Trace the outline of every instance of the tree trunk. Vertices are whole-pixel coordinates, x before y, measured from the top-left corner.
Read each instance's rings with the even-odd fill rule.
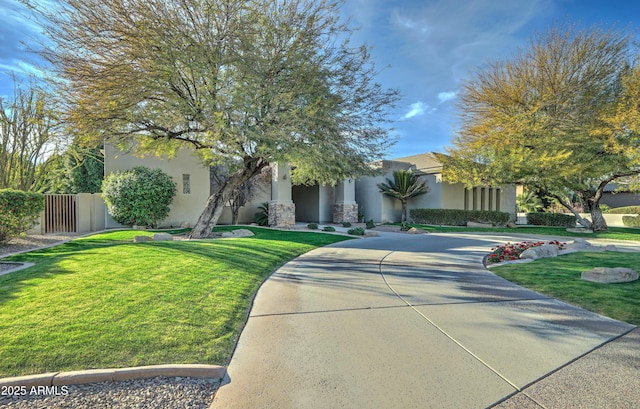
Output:
[[[268,166],[268,162],[262,158],[258,158],[244,157],[244,167],[239,170],[224,181],[218,190],[208,198],[206,205],[191,233],[189,239],[200,239],[210,237],[213,229],[222,213],[225,204],[228,200],[233,192],[245,182],[260,172],[264,167]]]
[[[407,222],[406,221],[406,211],[407,203],[404,201],[402,201],[402,208],[401,223]]]
[[[582,217],[574,208],[572,204],[568,202],[558,195],[550,194],[550,196],[556,199],[559,203],[570,211],[575,216],[578,223],[585,228],[590,229],[592,228],[592,224],[589,220]]]
[[[606,221],[603,216],[602,212],[598,203],[590,206],[592,222],[592,227],[593,231],[607,231],[608,227]]]

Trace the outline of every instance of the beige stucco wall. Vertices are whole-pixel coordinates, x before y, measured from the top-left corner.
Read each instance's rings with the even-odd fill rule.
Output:
[[[105,176],[115,172],[130,169],[137,166],[143,166],[151,168],[158,168],[169,175],[176,184],[177,192],[170,206],[171,210],[169,216],[159,224],[163,227],[176,227],[185,222],[195,224],[204,207],[209,194],[210,187],[209,174],[209,168],[203,165],[193,150],[185,148],[177,152],[174,158],[152,156],[138,157],[132,152],[123,152],[106,143],[105,148]],[[183,191],[183,174],[190,174],[191,193],[186,195]],[[120,225],[107,215],[106,228],[120,227]]]

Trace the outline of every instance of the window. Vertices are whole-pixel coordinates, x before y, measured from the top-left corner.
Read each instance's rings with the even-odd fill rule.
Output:
[[[183,190],[183,194],[190,194],[191,189],[190,188],[190,174],[183,174],[182,176]]]
[[[500,211],[500,201],[501,189],[496,189],[496,211]]]
[[[482,211],[486,210],[485,207],[485,200],[486,190],[485,188],[481,188],[480,193],[480,198],[481,204],[480,206]]]
[[[472,197],[473,203],[472,210],[477,210],[478,193],[478,189],[474,187],[472,192],[473,199]]]
[[[488,191],[489,195],[488,204],[488,210],[493,210],[494,192],[493,188],[489,188]]]

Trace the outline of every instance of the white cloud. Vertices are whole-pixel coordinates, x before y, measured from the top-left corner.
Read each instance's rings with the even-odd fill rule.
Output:
[[[457,92],[453,91],[450,91],[446,92],[442,92],[438,93],[437,97],[440,103],[442,103],[455,99],[457,96]]]
[[[429,111],[430,109],[429,105],[426,104],[422,102],[419,101],[410,105],[409,110],[401,119],[404,120],[414,117],[423,115]]]

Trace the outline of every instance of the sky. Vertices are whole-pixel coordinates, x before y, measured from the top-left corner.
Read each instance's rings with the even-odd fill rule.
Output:
[[[380,72],[378,80],[384,87],[398,89],[403,97],[392,114],[392,135],[397,141],[389,154],[389,158],[397,158],[431,151],[442,152],[450,145],[458,124],[457,96],[461,82],[471,75],[475,69],[491,61],[508,58],[516,53],[519,47],[524,47],[532,34],[543,32],[555,22],[579,23],[584,25],[601,24],[640,29],[640,0],[346,0],[342,12],[358,30],[353,33],[353,44],[367,43],[372,49],[372,57]],[[39,38],[39,27],[29,20],[27,10],[16,0],[0,0],[0,14],[3,20],[0,26],[0,95],[11,95],[13,84],[6,72],[37,73],[38,58],[26,50],[24,43],[32,43]]]

